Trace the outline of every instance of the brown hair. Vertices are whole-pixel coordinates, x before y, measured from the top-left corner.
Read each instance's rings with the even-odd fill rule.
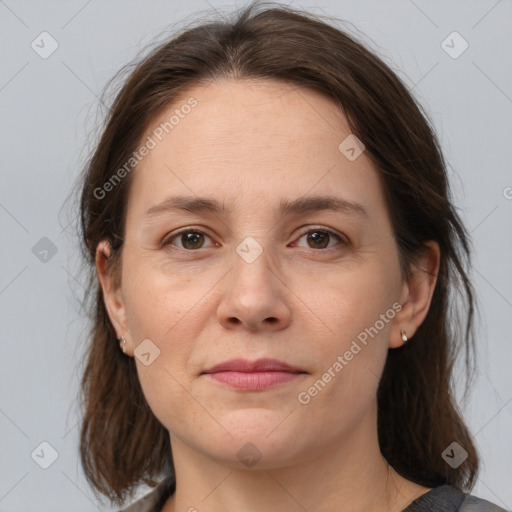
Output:
[[[299,87],[311,87],[335,101],[346,116],[353,133],[365,144],[365,151],[379,173],[395,235],[404,278],[409,277],[408,266],[417,259],[426,241],[435,240],[441,248],[440,269],[429,312],[412,339],[400,348],[390,350],[378,390],[378,435],[382,454],[397,472],[415,482],[431,488],[446,483],[469,489],[473,488],[480,460],[453,396],[452,368],[460,351],[465,353],[466,376],[471,380],[474,361],[474,292],[466,271],[470,262],[470,238],[451,202],[445,162],[429,117],[394,72],[363,43],[320,16],[287,7],[254,3],[236,12],[232,21],[212,21],[188,28],[151,51],[135,67],[112,103],[102,134],[80,180],[80,234],[89,275],[89,287],[85,299],[92,321],[86,364],[82,377],[81,402],[83,417],[81,426],[80,455],[85,474],[92,486],[116,504],[121,504],[140,482],[156,485],[154,477],[173,474],[174,469],[168,431],[153,415],[140,388],[134,359],[125,356],[120,350],[106,310],[94,265],[97,243],[107,239],[113,250],[108,267],[118,276],[119,257],[122,251],[127,196],[131,181],[130,173],[111,189],[106,200],[96,193],[132,155],[151,120],[193,86],[220,78],[280,80]],[[469,453],[466,462],[453,470],[440,455],[455,440]],[[459,304],[454,291],[464,300]]]

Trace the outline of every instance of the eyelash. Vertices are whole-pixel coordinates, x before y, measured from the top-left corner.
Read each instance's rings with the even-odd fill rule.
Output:
[[[318,227],[313,227],[302,233],[298,238],[299,239],[308,234],[314,232],[326,233],[337,238],[342,245],[348,245],[349,243],[345,237],[330,229]],[[209,235],[203,231],[193,228],[185,228],[167,238],[162,244],[162,247],[170,246],[172,242],[183,234],[188,233],[195,233],[202,234],[211,239]],[[338,244],[334,246],[321,249],[309,248],[309,250],[326,252],[337,248]],[[192,253],[203,249],[202,247],[198,249],[188,249],[180,247],[174,247],[179,250]]]

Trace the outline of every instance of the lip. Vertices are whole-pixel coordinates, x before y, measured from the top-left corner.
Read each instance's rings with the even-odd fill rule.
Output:
[[[218,364],[207,370],[203,374],[223,385],[245,391],[260,391],[293,381],[307,373],[297,368],[278,360],[265,358],[257,360],[252,362],[244,359],[234,359]]]
[[[305,375],[305,373],[301,373],[282,371],[266,371],[244,372],[222,371],[209,374],[205,374],[205,376],[217,382],[230,387],[245,391],[260,391],[287,383]]]
[[[221,372],[241,372],[245,373],[258,372],[278,372],[301,373],[305,373],[305,372],[282,361],[266,358],[251,361],[239,358],[226,361],[218,364],[204,371],[203,373],[210,374]]]

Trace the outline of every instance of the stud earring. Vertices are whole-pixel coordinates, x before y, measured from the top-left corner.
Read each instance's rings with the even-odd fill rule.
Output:
[[[126,353],[126,341],[122,336],[116,339],[121,342],[120,345],[121,350],[122,348],[123,353]]]
[[[403,342],[407,342],[408,340],[408,338],[405,331],[403,330],[400,331],[401,335],[401,338]]]

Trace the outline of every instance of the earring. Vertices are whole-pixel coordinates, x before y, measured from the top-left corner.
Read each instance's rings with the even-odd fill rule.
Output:
[[[400,331],[401,335],[401,338],[403,342],[407,342],[408,340],[407,336],[404,330],[402,330]]]
[[[123,353],[126,353],[126,341],[122,336],[116,339],[121,342],[120,344],[121,350],[122,348]]]

